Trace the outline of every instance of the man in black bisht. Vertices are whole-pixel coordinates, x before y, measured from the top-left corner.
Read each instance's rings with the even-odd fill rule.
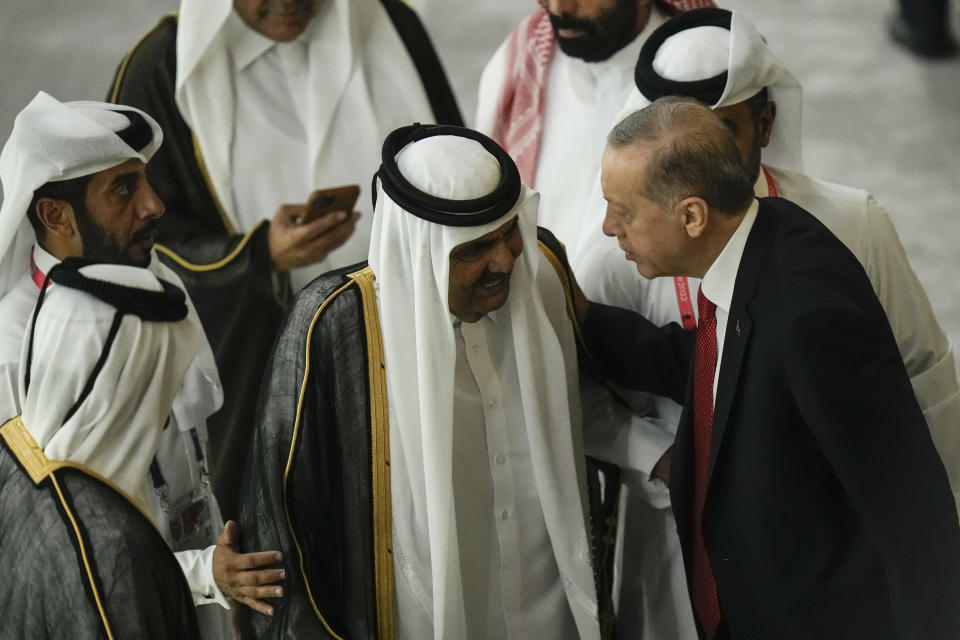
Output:
[[[200,639],[195,606],[181,568],[159,530],[147,515],[148,469],[160,443],[164,422],[186,373],[189,353],[203,337],[199,325],[189,318],[184,292],[142,267],[94,264],[72,257],[50,270],[25,340],[27,358],[20,366],[22,414],[0,426],[0,548],[2,620],[0,638],[98,640],[102,638],[142,638],[156,640]]]
[[[607,581],[601,576],[606,548],[594,527],[605,522],[595,492],[588,497],[588,472],[582,444],[577,343],[570,292],[572,283],[561,246],[549,232],[536,229],[538,194],[521,185],[515,163],[492,140],[466,128],[418,126],[399,128],[386,141],[376,183],[376,214],[368,261],[321,276],[299,293],[277,341],[261,400],[248,468],[241,490],[241,524],[244,544],[282,549],[288,565],[283,597],[271,619],[243,610],[243,629],[261,638],[321,637],[438,639],[532,637],[599,639],[609,627]],[[667,385],[682,386],[683,366],[664,372]]]

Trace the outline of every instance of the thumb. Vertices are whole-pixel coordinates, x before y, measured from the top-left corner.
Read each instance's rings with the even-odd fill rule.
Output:
[[[220,535],[217,541],[217,545],[221,545],[232,548],[236,547],[239,543],[239,531],[238,526],[235,521],[230,520],[226,523],[223,531]]]

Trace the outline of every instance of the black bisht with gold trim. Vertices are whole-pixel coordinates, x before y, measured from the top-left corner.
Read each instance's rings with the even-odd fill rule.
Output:
[[[276,639],[392,640],[394,636],[392,538],[387,399],[380,324],[373,285],[373,274],[365,262],[318,277],[298,294],[281,329],[264,382],[239,501],[242,551],[282,550],[286,575],[283,598],[271,601],[275,608],[272,618],[239,606],[234,617],[243,638]],[[588,465],[593,552],[604,637],[610,637],[612,558],[617,492],[600,492],[596,466]],[[571,277],[562,246],[549,231],[538,229],[539,244],[566,284]],[[607,487],[619,483],[608,477]]]
[[[152,640],[192,640],[200,638],[193,601],[179,564],[156,528],[128,499],[97,476],[77,466],[48,461],[17,417],[3,425],[0,443],[0,639],[63,640],[139,639]]]

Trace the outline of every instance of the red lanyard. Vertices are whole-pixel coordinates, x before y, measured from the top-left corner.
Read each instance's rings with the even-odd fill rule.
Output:
[[[688,277],[674,277],[674,281],[678,306],[683,327],[687,330],[691,330],[696,328],[696,321],[689,289]],[[769,197],[777,197],[778,191],[775,182],[765,167],[761,166],[763,172],[767,183]]]
[[[31,278],[39,290],[42,289],[46,276],[44,272],[40,270],[36,264],[34,257],[34,251],[31,247],[30,262],[30,270]]]
[[[683,327],[686,330],[691,330],[696,328],[696,320],[691,299],[689,293],[689,285],[687,277],[674,277],[675,289]]]
[[[775,183],[771,176],[765,167],[761,165],[761,168],[765,176],[768,188],[768,197],[778,197],[778,191]]]

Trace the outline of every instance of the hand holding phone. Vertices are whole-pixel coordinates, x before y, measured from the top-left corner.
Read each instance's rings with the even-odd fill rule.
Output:
[[[359,185],[346,185],[344,186],[316,190],[309,196],[305,213],[299,220],[300,224],[308,223],[322,216],[337,211],[342,211],[351,214],[359,196],[360,189]]]

